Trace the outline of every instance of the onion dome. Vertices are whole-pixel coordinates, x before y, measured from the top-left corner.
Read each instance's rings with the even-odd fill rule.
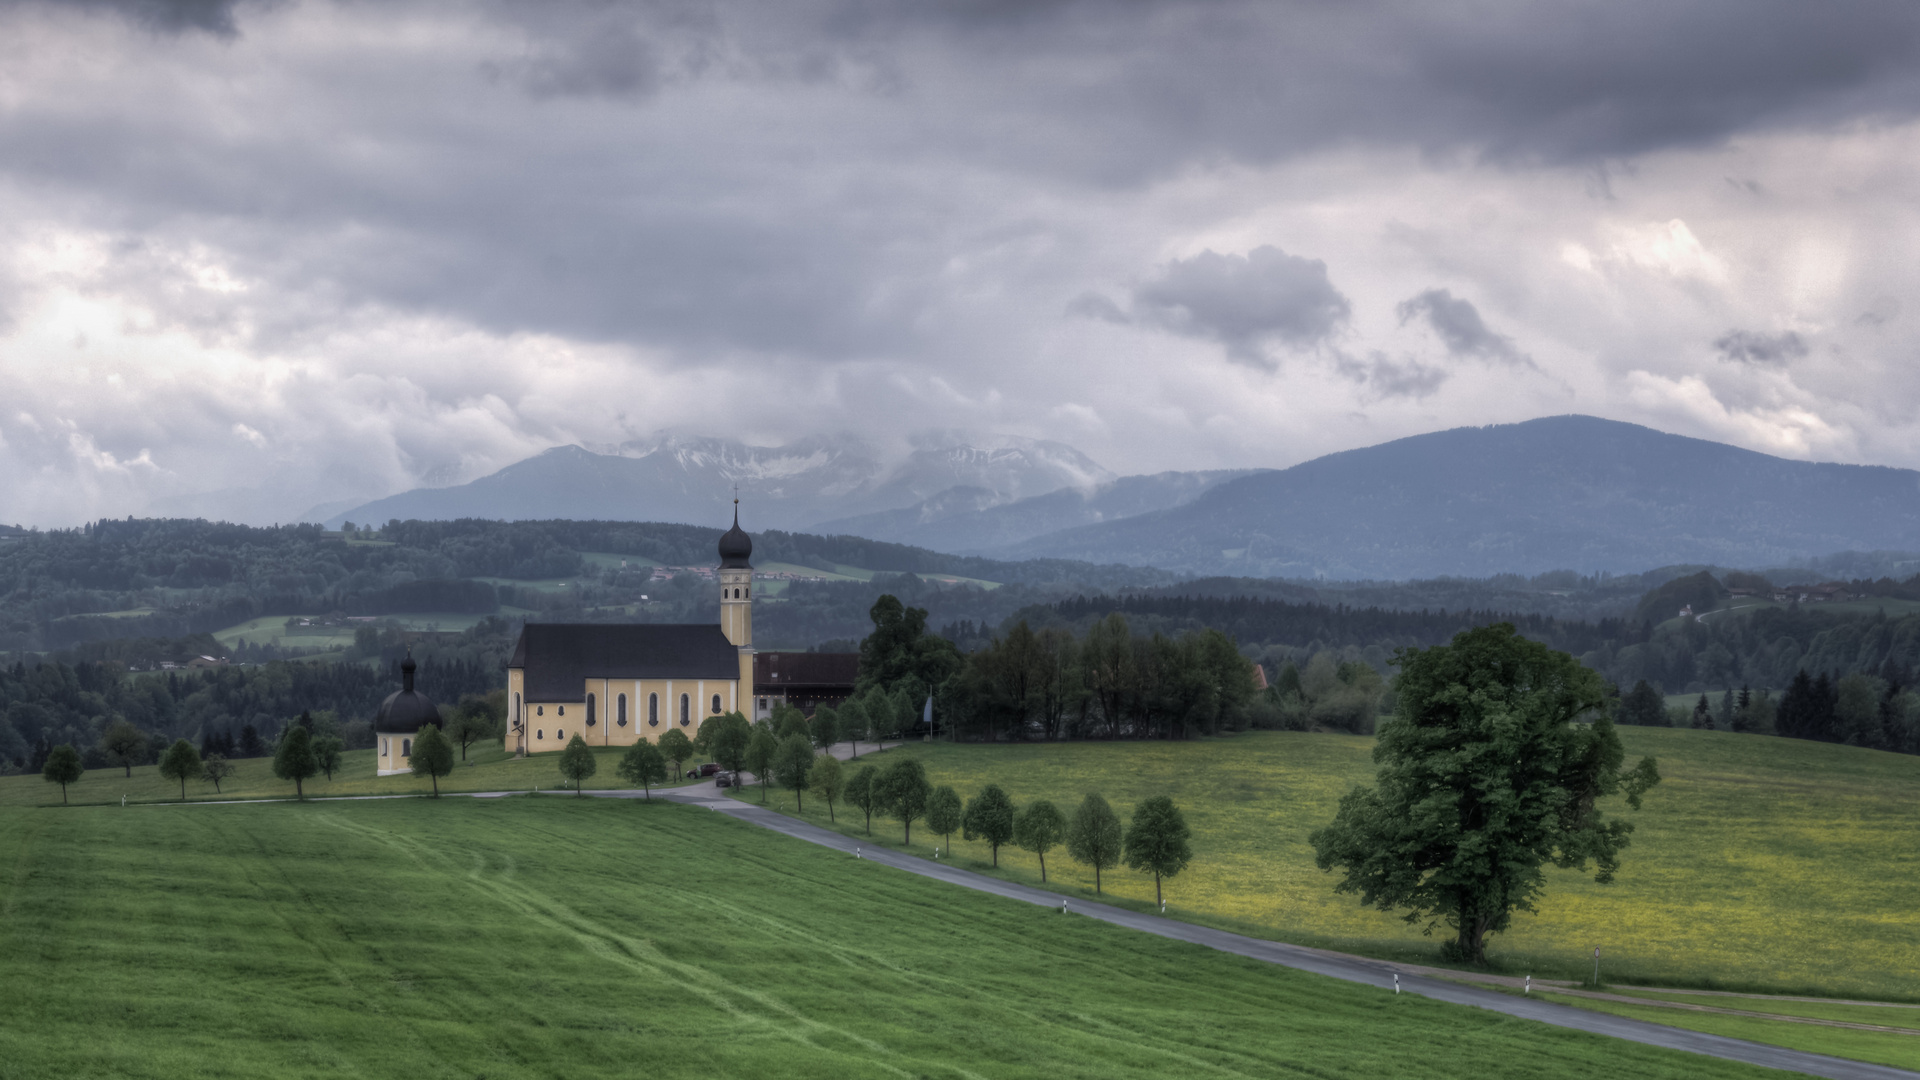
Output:
[[[409,647],[407,655],[402,665],[403,686],[401,690],[388,696],[380,706],[373,723],[374,732],[386,734],[414,734],[425,724],[441,724],[439,709],[431,699],[414,689],[416,666]]]
[[[741,529],[738,522],[738,501],[736,498],[734,522],[732,528],[719,539],[718,552],[721,560],[719,568],[751,568],[749,560],[752,552],[752,542],[748,534]]]

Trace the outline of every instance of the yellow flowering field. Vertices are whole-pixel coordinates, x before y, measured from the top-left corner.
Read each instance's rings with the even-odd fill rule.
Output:
[[[1629,762],[1653,754],[1665,778],[1637,814],[1614,802],[1638,827],[1616,882],[1600,887],[1588,875],[1554,870],[1538,912],[1517,914],[1513,929],[1492,942],[1492,961],[1508,972],[1586,978],[1599,945],[1605,980],[1920,1001],[1920,757],[1727,732],[1625,728]],[[1019,803],[1046,797],[1068,812],[1087,791],[1100,791],[1124,818],[1145,797],[1167,793],[1182,808],[1193,831],[1194,864],[1168,884],[1170,914],[1291,941],[1436,963],[1438,938],[1332,890],[1336,877],[1316,869],[1307,836],[1330,818],[1342,793],[1372,779],[1371,738],[1315,733],[1252,733],[1215,740],[994,746],[913,743],[899,750],[922,759],[934,784],[951,784],[965,797],[997,781]],[[1056,850],[1048,859],[1053,888],[1092,895],[1093,874]],[[1138,904],[1152,901],[1152,879],[1121,868],[1106,875],[1107,893]],[[1025,851],[1002,849],[1002,873],[1038,883],[1037,861]],[[954,838],[954,854],[967,866],[985,868],[986,848]],[[897,822],[876,818],[875,839],[901,840]],[[825,808],[808,799],[806,817],[826,823]],[[792,796],[775,792],[771,798],[791,813]],[[933,841],[916,828],[916,849]]]

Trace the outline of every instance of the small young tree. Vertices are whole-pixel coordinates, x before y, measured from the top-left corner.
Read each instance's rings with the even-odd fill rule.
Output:
[[[216,788],[216,794],[221,793],[221,782],[234,774],[235,768],[222,753],[210,753],[204,758],[201,775],[202,780],[213,784]]]
[[[1037,854],[1044,884],[1047,880],[1045,853],[1059,844],[1065,832],[1066,824],[1064,817],[1049,800],[1036,800],[1017,815],[1015,823],[1015,842],[1022,848]]]
[[[771,765],[774,777],[781,786],[793,791],[796,797],[796,813],[803,812],[803,793],[810,782],[810,771],[815,758],[814,748],[808,735],[797,732],[784,737],[778,744]]]
[[[122,765],[128,778],[132,764],[143,762],[149,749],[148,737],[131,723],[123,719],[114,721],[102,735],[99,744],[101,749],[117,763]]]
[[[945,838],[949,854],[951,847],[951,834],[960,829],[964,811],[962,802],[955,789],[946,784],[934,789],[928,800],[926,811],[926,824],[929,829]]]
[[[42,771],[43,779],[48,782],[58,783],[61,787],[63,805],[67,802],[66,787],[70,784],[78,781],[84,773],[80,756],[71,745],[61,744],[54,747],[48,755]]]
[[[871,819],[878,806],[878,794],[875,789],[879,771],[873,765],[867,765],[855,772],[845,787],[845,799],[849,804],[862,810],[865,815],[865,833],[871,836]]]
[[[479,742],[500,737],[504,727],[504,699],[497,716],[490,696],[466,694],[452,710],[448,720],[446,734],[451,741],[458,745],[462,762],[466,760],[469,747]]]
[[[422,726],[414,737],[412,751],[408,759],[411,770],[415,776],[427,775],[432,782],[434,798],[438,796],[437,783],[439,778],[450,774],[454,766],[453,742],[442,734],[438,725],[429,723]]]
[[[1123,829],[1120,820],[1103,797],[1096,793],[1089,793],[1070,818],[1066,835],[1066,844],[1069,855],[1077,861],[1092,866],[1096,873],[1096,895],[1102,892],[1101,875],[1103,870],[1117,867],[1123,851]]]
[[[1153,872],[1156,884],[1156,903],[1163,903],[1162,879],[1174,876],[1189,864],[1192,855],[1188,843],[1190,833],[1182,815],[1168,796],[1154,796],[1136,807],[1133,819],[1124,836],[1124,853],[1128,867],[1135,870]]]
[[[932,789],[921,763],[911,758],[901,758],[888,765],[878,778],[879,800],[888,813],[902,821],[904,830],[904,843],[911,843],[911,823],[924,814]]]
[[[809,722],[810,734],[815,745],[822,751],[828,751],[840,739],[839,717],[837,711],[825,705],[818,707]]]
[[[865,710],[858,698],[850,698],[838,709],[838,719],[840,734],[850,742],[850,761],[857,761],[858,741],[867,737],[870,724]]]
[[[583,781],[597,773],[597,757],[577,732],[569,741],[559,758],[558,767],[563,777],[575,783],[577,797],[581,794]]]
[[[667,777],[667,758],[658,745],[641,740],[632,745],[622,757],[616,769],[618,775],[629,782],[641,784],[649,801],[651,784],[664,782]],[[687,750],[691,752],[691,743],[682,736],[681,741],[687,744]],[[678,735],[679,731],[670,731],[669,735]]]
[[[676,728],[668,731],[659,737],[656,747],[664,759],[673,762],[673,774],[678,777],[683,771],[684,762],[692,759],[696,752],[693,742],[680,730]]]
[[[783,702],[773,708],[768,719],[775,739],[783,740],[794,734],[809,736],[810,732],[807,718],[799,708]]]
[[[196,748],[187,739],[179,739],[167,750],[160,763],[159,770],[162,776],[177,779],[180,785],[180,799],[184,801],[186,780],[197,775],[202,767],[202,762]]]
[[[840,762],[829,754],[822,754],[814,759],[809,769],[808,786],[828,802],[830,821],[837,824],[833,803],[842,793],[844,784],[843,771]]]
[[[977,839],[989,843],[992,851],[993,866],[997,867],[997,849],[1012,840],[1015,811],[1013,802],[999,785],[989,784],[968,802],[962,818],[963,838],[971,842]]]
[[[735,712],[710,719],[702,726],[700,734],[707,739],[707,753],[723,768],[737,775],[746,767],[747,750],[755,731],[742,714]]]
[[[342,739],[334,735],[320,735],[313,738],[313,749],[317,763],[321,771],[330,782],[332,773],[339,768],[345,744]]]
[[[766,789],[772,764],[779,745],[778,740],[765,728],[755,728],[746,746],[745,759],[746,766],[758,779],[761,789],[763,804],[766,800]]]
[[[296,724],[289,726],[280,741],[272,759],[272,771],[277,778],[295,781],[297,799],[304,799],[303,782],[320,771],[313,751],[312,738],[307,729]]]

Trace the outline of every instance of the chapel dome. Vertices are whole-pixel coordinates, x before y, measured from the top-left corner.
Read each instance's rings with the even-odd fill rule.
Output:
[[[738,512],[736,499],[734,523],[730,530],[723,534],[718,543],[718,553],[721,560],[720,565],[721,569],[738,568],[750,568],[749,560],[752,552],[752,542],[748,534],[741,529],[738,523]]]
[[[425,724],[432,723],[437,725],[442,722],[437,706],[430,698],[414,689],[415,674],[417,666],[409,651],[402,665],[403,689],[388,696],[380,705],[373,723],[374,732],[386,734],[415,734]]]

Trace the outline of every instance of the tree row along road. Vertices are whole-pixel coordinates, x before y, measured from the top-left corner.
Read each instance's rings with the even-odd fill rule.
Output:
[[[1396,973],[1400,990],[1450,1003],[1487,1009],[1520,1018],[1659,1047],[1836,1080],[1920,1080],[1917,1072],[1697,1032],[1500,993],[1413,973],[1417,969],[1362,957],[1269,941],[1111,906],[977,874],[940,862],[861,844],[856,840],[770,810],[730,798],[720,790],[704,784],[655,792],[651,797],[707,808],[742,821],[880,865],[997,896],[1053,909],[1066,904],[1070,914],[1328,977],[1369,985],[1393,993]],[[205,806],[294,801],[277,799],[148,804],[159,806]],[[580,793],[588,797],[634,799],[646,797],[642,791],[599,790]],[[495,798],[528,794],[525,790],[449,794],[445,797]],[[305,801],[350,801],[428,797],[420,795],[330,797]]]
[[[1708,1034],[1486,990],[1415,974],[1391,963],[1264,940],[1093,902],[981,875],[936,861],[860,844],[856,840],[767,809],[729,798],[705,785],[662,793],[669,800],[703,807],[806,841],[895,869],[1006,898],[1058,909],[1065,902],[1070,915],[1089,917],[1119,926],[1321,975],[1374,986],[1390,994],[1398,972],[1400,989],[1445,1002],[1488,1009],[1521,1018],[1665,1048],[1838,1080],[1920,1080],[1920,1073]],[[587,792],[600,797],[640,797],[640,792]]]

